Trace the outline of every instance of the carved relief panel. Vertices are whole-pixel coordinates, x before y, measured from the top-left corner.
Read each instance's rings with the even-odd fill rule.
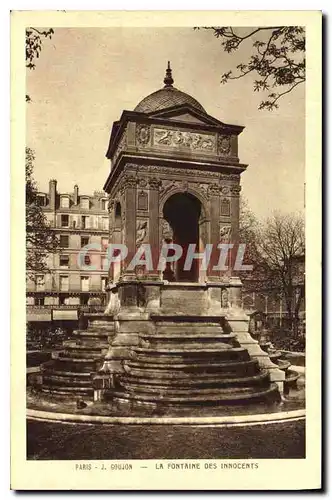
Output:
[[[146,243],[147,243],[148,235],[148,220],[142,219],[137,219],[136,224],[136,247],[138,248],[141,244]]]
[[[216,154],[216,137],[214,134],[200,133],[162,128],[154,128],[153,133],[153,144],[159,146],[170,148],[180,148],[205,153]]]

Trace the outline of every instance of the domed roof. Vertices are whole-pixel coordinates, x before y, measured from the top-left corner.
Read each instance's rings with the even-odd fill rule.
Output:
[[[173,85],[172,71],[170,67],[170,63],[168,61],[168,67],[166,71],[166,75],[164,80],[165,86],[161,89],[154,92],[146,97],[135,107],[134,111],[145,113],[148,113],[161,110],[175,106],[189,104],[201,112],[206,113],[205,109],[203,107],[198,101],[188,94],[176,89]]]

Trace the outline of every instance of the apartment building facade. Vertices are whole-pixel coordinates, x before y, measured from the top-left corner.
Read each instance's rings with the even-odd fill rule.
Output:
[[[57,189],[57,181],[53,179],[49,182],[49,193],[40,192],[37,199],[60,242],[60,247],[57,252],[48,256],[48,268],[51,272],[44,274],[37,274],[34,279],[29,279],[27,283],[27,321],[49,321],[53,319],[76,319],[78,311],[88,309],[92,304],[96,308],[102,308],[106,303],[106,289],[108,272],[106,256],[109,228],[108,205],[107,195],[101,191],[96,191],[91,195],[84,195],[79,193],[79,187],[75,184],[73,193],[60,193]]]

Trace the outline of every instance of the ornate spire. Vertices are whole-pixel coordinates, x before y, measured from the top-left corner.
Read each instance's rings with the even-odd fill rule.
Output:
[[[170,61],[168,61],[168,65],[166,70],[166,74],[164,80],[165,88],[174,86],[173,85],[174,81],[172,77],[172,70],[170,66]]]

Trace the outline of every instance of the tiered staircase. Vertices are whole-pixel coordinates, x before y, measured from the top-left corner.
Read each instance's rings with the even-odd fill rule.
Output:
[[[270,383],[268,372],[260,369],[257,361],[251,359],[246,349],[241,347],[233,333],[225,333],[224,319],[219,316],[200,316],[156,315],[151,317],[155,326],[154,333],[139,333],[139,346],[131,346],[131,359],[124,361],[124,374],[116,375],[114,388],[109,393],[113,400],[172,406],[197,405],[229,405],[261,401],[274,401],[279,399],[279,393],[276,385]]]
[[[85,330],[75,330],[70,339],[63,342],[63,349],[59,352],[54,352],[51,360],[41,365],[42,383],[41,390],[45,393],[62,396],[69,395],[89,398],[93,398],[93,389],[91,377],[101,366],[105,355],[114,334],[114,324],[112,316],[89,315],[88,318],[88,328]]]

